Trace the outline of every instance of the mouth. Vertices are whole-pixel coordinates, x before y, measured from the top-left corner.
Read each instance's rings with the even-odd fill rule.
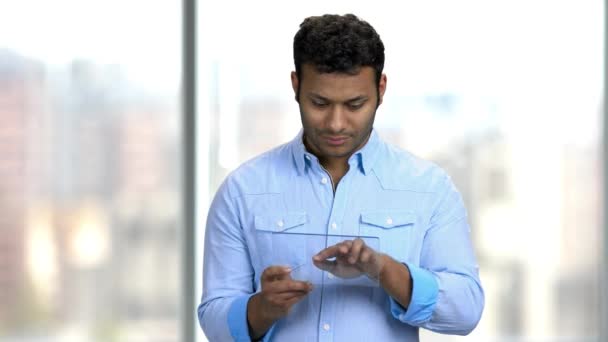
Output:
[[[332,146],[339,146],[344,144],[348,138],[349,137],[343,137],[337,136],[339,137],[329,136],[324,137],[324,138],[327,143]]]

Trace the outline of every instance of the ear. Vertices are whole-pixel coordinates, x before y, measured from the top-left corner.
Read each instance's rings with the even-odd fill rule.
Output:
[[[291,74],[291,80],[292,86],[295,96],[296,101],[298,101],[298,94],[299,84],[299,80],[295,71],[292,71]]]
[[[386,74],[382,74],[380,80],[379,79],[378,90],[379,96],[378,103],[378,107],[383,101],[383,97],[385,93],[387,84],[387,79]]]

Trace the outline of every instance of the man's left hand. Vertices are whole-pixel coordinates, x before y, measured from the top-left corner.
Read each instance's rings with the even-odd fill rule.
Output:
[[[342,278],[353,278],[364,274],[374,280],[378,280],[381,271],[386,261],[386,255],[377,252],[370,247],[366,245],[362,239],[358,238],[353,240],[346,240],[322,250],[313,257],[313,262],[315,266],[336,276]]]

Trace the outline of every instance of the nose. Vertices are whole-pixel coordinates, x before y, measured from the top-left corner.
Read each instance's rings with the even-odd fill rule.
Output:
[[[343,106],[339,105],[334,105],[328,113],[327,122],[327,127],[330,132],[334,133],[338,133],[343,131],[346,127],[346,119],[345,112]]]

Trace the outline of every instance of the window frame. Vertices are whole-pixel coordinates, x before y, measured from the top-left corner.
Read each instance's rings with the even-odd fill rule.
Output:
[[[183,19],[182,34],[182,117],[182,147],[181,162],[183,167],[182,182],[182,236],[181,240],[182,254],[182,296],[180,324],[181,341],[200,341],[204,338],[198,324],[196,310],[198,303],[197,295],[201,289],[202,263],[202,253],[197,243],[204,235],[205,214],[199,210],[207,207],[207,197],[198,198],[196,194],[208,194],[208,171],[203,168],[207,165],[209,136],[203,129],[207,119],[204,111],[199,113],[196,101],[198,91],[197,84],[198,73],[197,64],[197,0],[182,0]],[[601,174],[603,178],[603,186],[601,198],[603,199],[603,241],[601,242],[602,258],[599,269],[601,304],[599,322],[599,341],[608,341],[608,324],[600,323],[608,321],[608,107],[606,103],[608,95],[608,0],[604,0],[604,68],[602,110]]]
[[[182,130],[182,151],[181,155],[182,173],[182,234],[181,238],[182,260],[182,286],[180,325],[180,341],[196,341],[198,328],[196,310],[197,303],[196,298],[196,276],[201,272],[197,270],[196,241],[196,209],[197,205],[196,198],[196,159],[197,155],[196,126],[196,90],[196,59],[197,55],[196,34],[197,27],[196,22],[196,0],[182,0],[182,51],[181,86]]]
[[[601,198],[603,199],[603,241],[601,247],[603,254],[603,258],[600,263],[601,267],[600,272],[600,297],[602,301],[599,320],[600,332],[599,341],[608,341],[608,324],[600,323],[608,321],[608,227],[608,135],[608,107],[606,103],[608,96],[608,0],[604,0],[604,46],[603,48],[604,54],[603,58],[604,64],[602,111],[603,116],[602,145],[601,149],[602,153],[602,159],[603,191]]]

